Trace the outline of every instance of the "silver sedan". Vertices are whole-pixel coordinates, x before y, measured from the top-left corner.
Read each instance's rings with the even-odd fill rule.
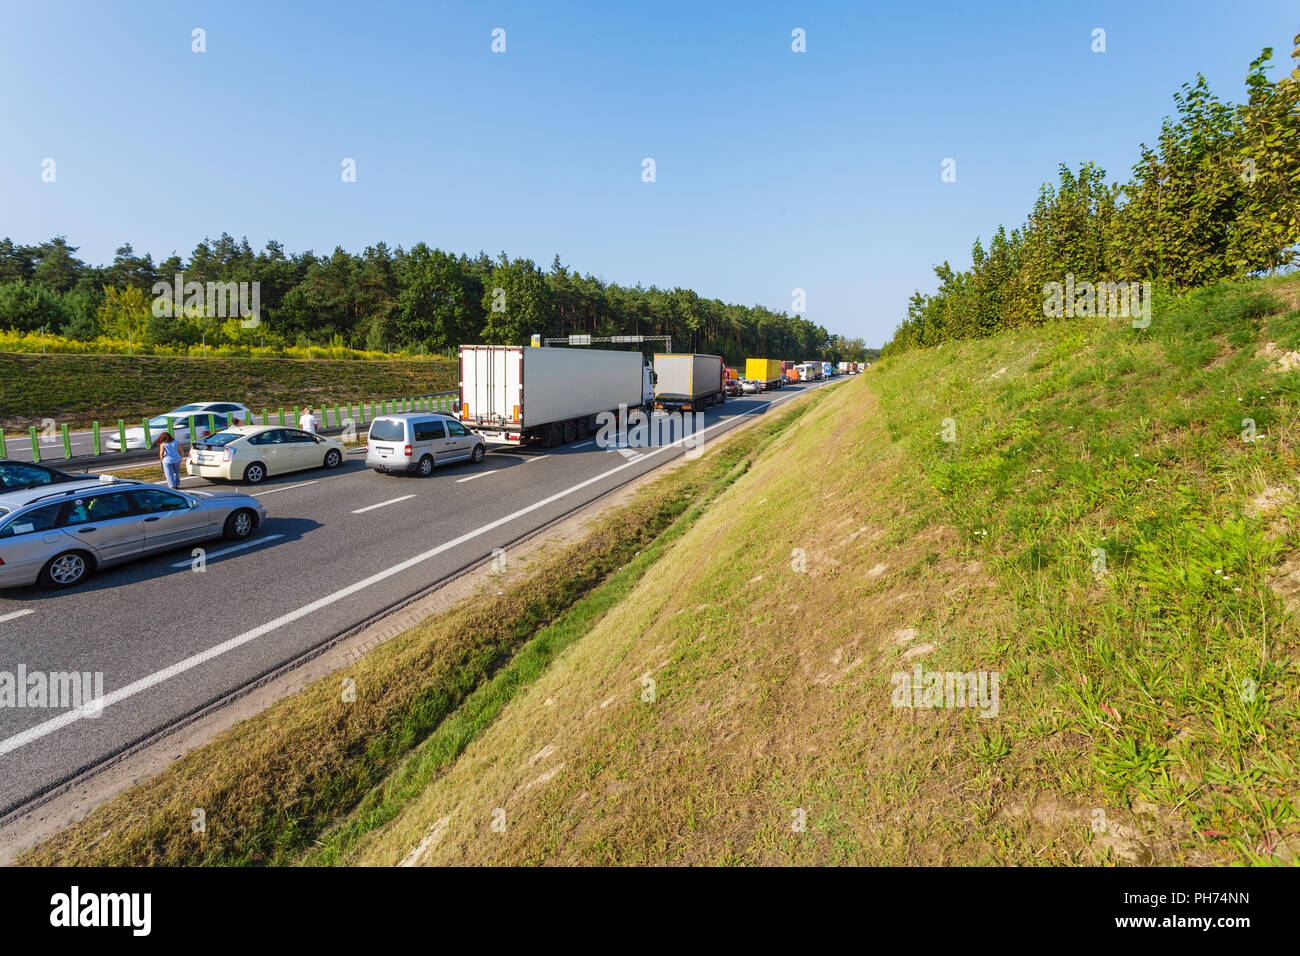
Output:
[[[108,479],[79,482],[33,488],[0,494],[0,588],[37,584],[53,588],[73,587],[94,570],[212,538],[245,539],[266,519],[266,509],[256,498],[231,490],[178,491],[143,482]]]

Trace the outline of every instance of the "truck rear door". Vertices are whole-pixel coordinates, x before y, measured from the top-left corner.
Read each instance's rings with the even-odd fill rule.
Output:
[[[475,424],[504,424],[520,421],[522,396],[520,386],[522,375],[522,354],[518,348],[504,347],[483,347],[462,350],[462,420]]]

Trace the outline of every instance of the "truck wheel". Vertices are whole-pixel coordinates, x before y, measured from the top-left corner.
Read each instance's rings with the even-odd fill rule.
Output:
[[[578,440],[583,440],[589,435],[590,431],[588,418],[586,416],[578,421],[577,428],[577,436]]]
[[[558,444],[560,436],[560,430],[558,424],[551,424],[546,427],[544,434],[543,447],[550,448],[554,447]]]
[[[577,429],[575,421],[566,421],[563,425],[563,444],[570,444],[575,440]]]

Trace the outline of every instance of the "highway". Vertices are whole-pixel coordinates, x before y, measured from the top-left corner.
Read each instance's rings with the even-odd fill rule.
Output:
[[[377,474],[363,467],[364,449],[353,449],[340,470],[300,472],[269,481],[255,490],[268,509],[268,519],[250,541],[229,552],[227,541],[208,543],[206,571],[194,572],[188,548],[103,571],[69,592],[25,588],[0,591],[0,673],[102,672],[105,706],[97,717],[70,710],[0,707],[0,814],[16,807],[374,617],[555,520],[686,452],[680,445],[642,449],[602,449],[591,440],[555,449],[494,447],[480,466],[467,463],[438,469],[430,479]],[[709,441],[741,422],[829,382],[787,387],[777,392],[734,399],[704,414]],[[198,479],[187,479],[184,487],[203,487]]]

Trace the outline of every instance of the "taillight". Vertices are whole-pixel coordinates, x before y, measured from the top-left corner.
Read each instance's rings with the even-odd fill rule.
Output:
[[[229,462],[233,460],[233,449],[227,445],[224,449],[224,461]]]
[[[412,455],[412,445],[405,445],[404,450],[404,455],[408,457]]]

